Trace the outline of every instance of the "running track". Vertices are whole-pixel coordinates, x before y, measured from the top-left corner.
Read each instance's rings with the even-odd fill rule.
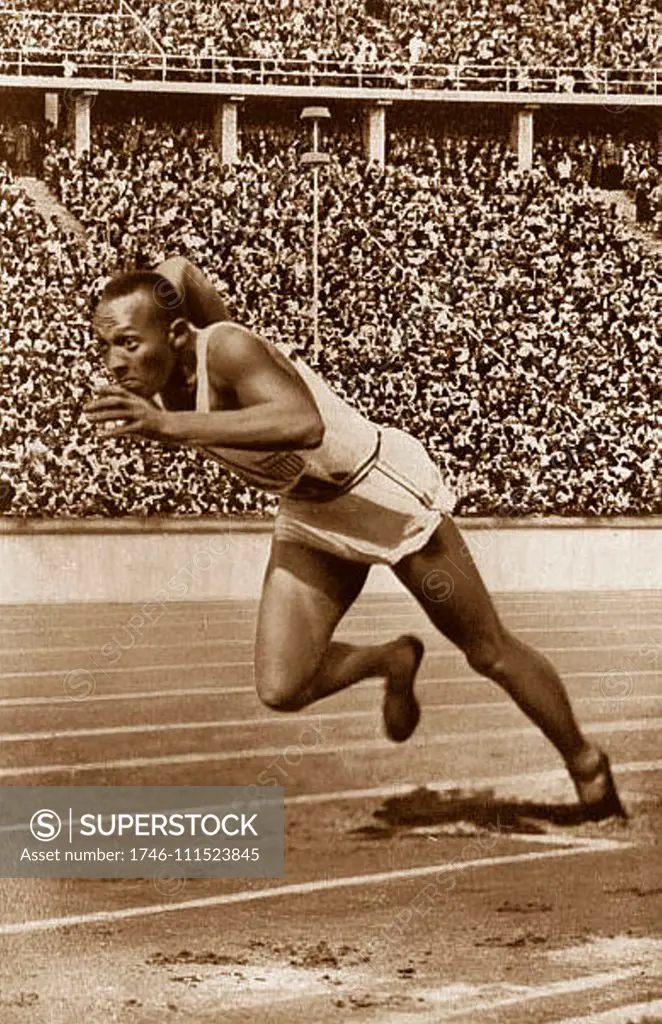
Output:
[[[297,717],[268,713],[254,696],[251,665],[254,604],[171,604],[157,623],[140,627],[129,606],[6,607],[0,611],[0,779],[4,785],[236,785],[254,783],[266,769],[286,787],[286,877],[270,880],[1,881],[0,886],[0,1024],[211,1022],[339,1022],[541,1024],[635,1024],[662,1020],[662,818],[659,793],[662,715],[660,593],[564,595],[503,595],[497,600],[505,620],[522,638],[545,650],[561,669],[582,722],[611,752],[625,800],[634,815],[631,824],[569,825],[572,790],[553,751],[498,689],[477,678],[406,597],[361,598],[342,626],[345,637],[367,642],[414,630],[428,645],[418,687],[425,714],[414,738],[400,748],[385,741],[380,728],[381,683],[370,681]],[[112,666],[101,651],[107,643],[123,648]],[[448,879],[443,891],[429,889],[430,879]]]

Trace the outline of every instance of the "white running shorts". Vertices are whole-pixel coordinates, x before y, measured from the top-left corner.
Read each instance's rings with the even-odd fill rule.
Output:
[[[421,443],[409,434],[394,428],[382,429],[381,447],[377,462],[363,479],[348,493],[328,502],[311,502],[281,498],[273,536],[278,540],[294,542],[330,553],[355,562],[394,565],[403,558],[423,548],[445,515],[453,511],[456,499]]]

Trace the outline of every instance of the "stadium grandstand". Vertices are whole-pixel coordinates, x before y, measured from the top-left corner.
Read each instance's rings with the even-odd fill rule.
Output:
[[[465,3],[455,0],[439,4],[424,0],[395,3],[390,0],[323,0],[268,0],[249,6],[238,0],[177,0],[173,3],[154,3],[149,0],[80,0],[45,0],[36,7],[21,0],[4,0],[0,9],[0,73],[74,78],[153,79],[244,84],[308,84],[402,89],[419,88],[520,92],[636,93],[659,95],[659,11],[653,1],[617,3],[594,0],[580,6],[570,0]]]
[[[314,362],[344,395],[383,424],[401,424],[422,438],[459,491],[461,513],[482,514],[642,515],[658,510],[655,422],[656,305],[662,213],[656,24],[653,4],[616,5],[596,0],[579,10],[571,1],[460,4],[408,3],[284,0],[253,5],[180,1],[173,3],[44,0],[38,7],[16,0],[0,7],[4,112],[0,130],[0,226],[4,256],[0,480],[3,512],[23,516],[107,516],[271,512],[274,505],[192,453],[167,454],[146,442],[100,440],[80,413],[100,374],[89,326],[91,304],[104,278],[120,268],[151,265],[183,253],[205,270],[225,296],[235,317]],[[299,117],[305,102],[324,102],[331,110],[320,141],[330,161],[319,173],[319,203],[313,208],[310,176],[300,161],[311,140]],[[295,74],[289,91],[271,82],[294,61],[338,74],[342,89]],[[319,217],[319,314],[311,319],[313,216]],[[218,68],[226,68],[237,94],[222,89]],[[458,73],[472,89],[457,102]],[[163,69],[179,66],[177,83],[164,81]],[[518,96],[478,100],[513,86]],[[532,92],[545,78],[554,97]],[[250,61],[262,68],[257,85]]]

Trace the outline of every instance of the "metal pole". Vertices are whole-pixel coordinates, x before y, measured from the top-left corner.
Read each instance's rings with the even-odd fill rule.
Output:
[[[319,332],[319,168],[314,165],[313,172],[313,306],[312,312],[313,316],[313,350],[316,356],[319,354],[320,347]],[[313,144],[312,148],[314,153],[319,153],[319,120],[313,119]]]
[[[316,356],[320,350],[319,329],[319,171],[318,167],[314,167],[313,172],[313,348]]]
[[[319,257],[320,241],[320,217],[319,213],[320,197],[320,184],[319,175],[320,167],[327,164],[329,160],[328,155],[320,153],[320,121],[330,118],[329,110],[322,107],[307,107],[302,111],[301,120],[312,122],[312,151],[304,154],[302,158],[303,165],[309,167],[313,174],[313,229],[312,252],[312,301],[313,351],[315,355],[319,355],[320,349],[320,276]]]

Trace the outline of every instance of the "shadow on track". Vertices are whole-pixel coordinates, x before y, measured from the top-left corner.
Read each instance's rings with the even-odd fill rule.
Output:
[[[468,792],[459,789],[442,793],[421,787],[406,795],[389,798],[373,815],[379,824],[371,824],[352,830],[351,834],[371,840],[384,840],[405,834],[410,830],[440,826],[465,826],[466,834],[481,830],[513,834],[540,834],[546,831],[545,825],[576,826],[589,822],[584,810],[580,805],[497,799],[491,789]],[[463,834],[459,827],[448,834]]]

